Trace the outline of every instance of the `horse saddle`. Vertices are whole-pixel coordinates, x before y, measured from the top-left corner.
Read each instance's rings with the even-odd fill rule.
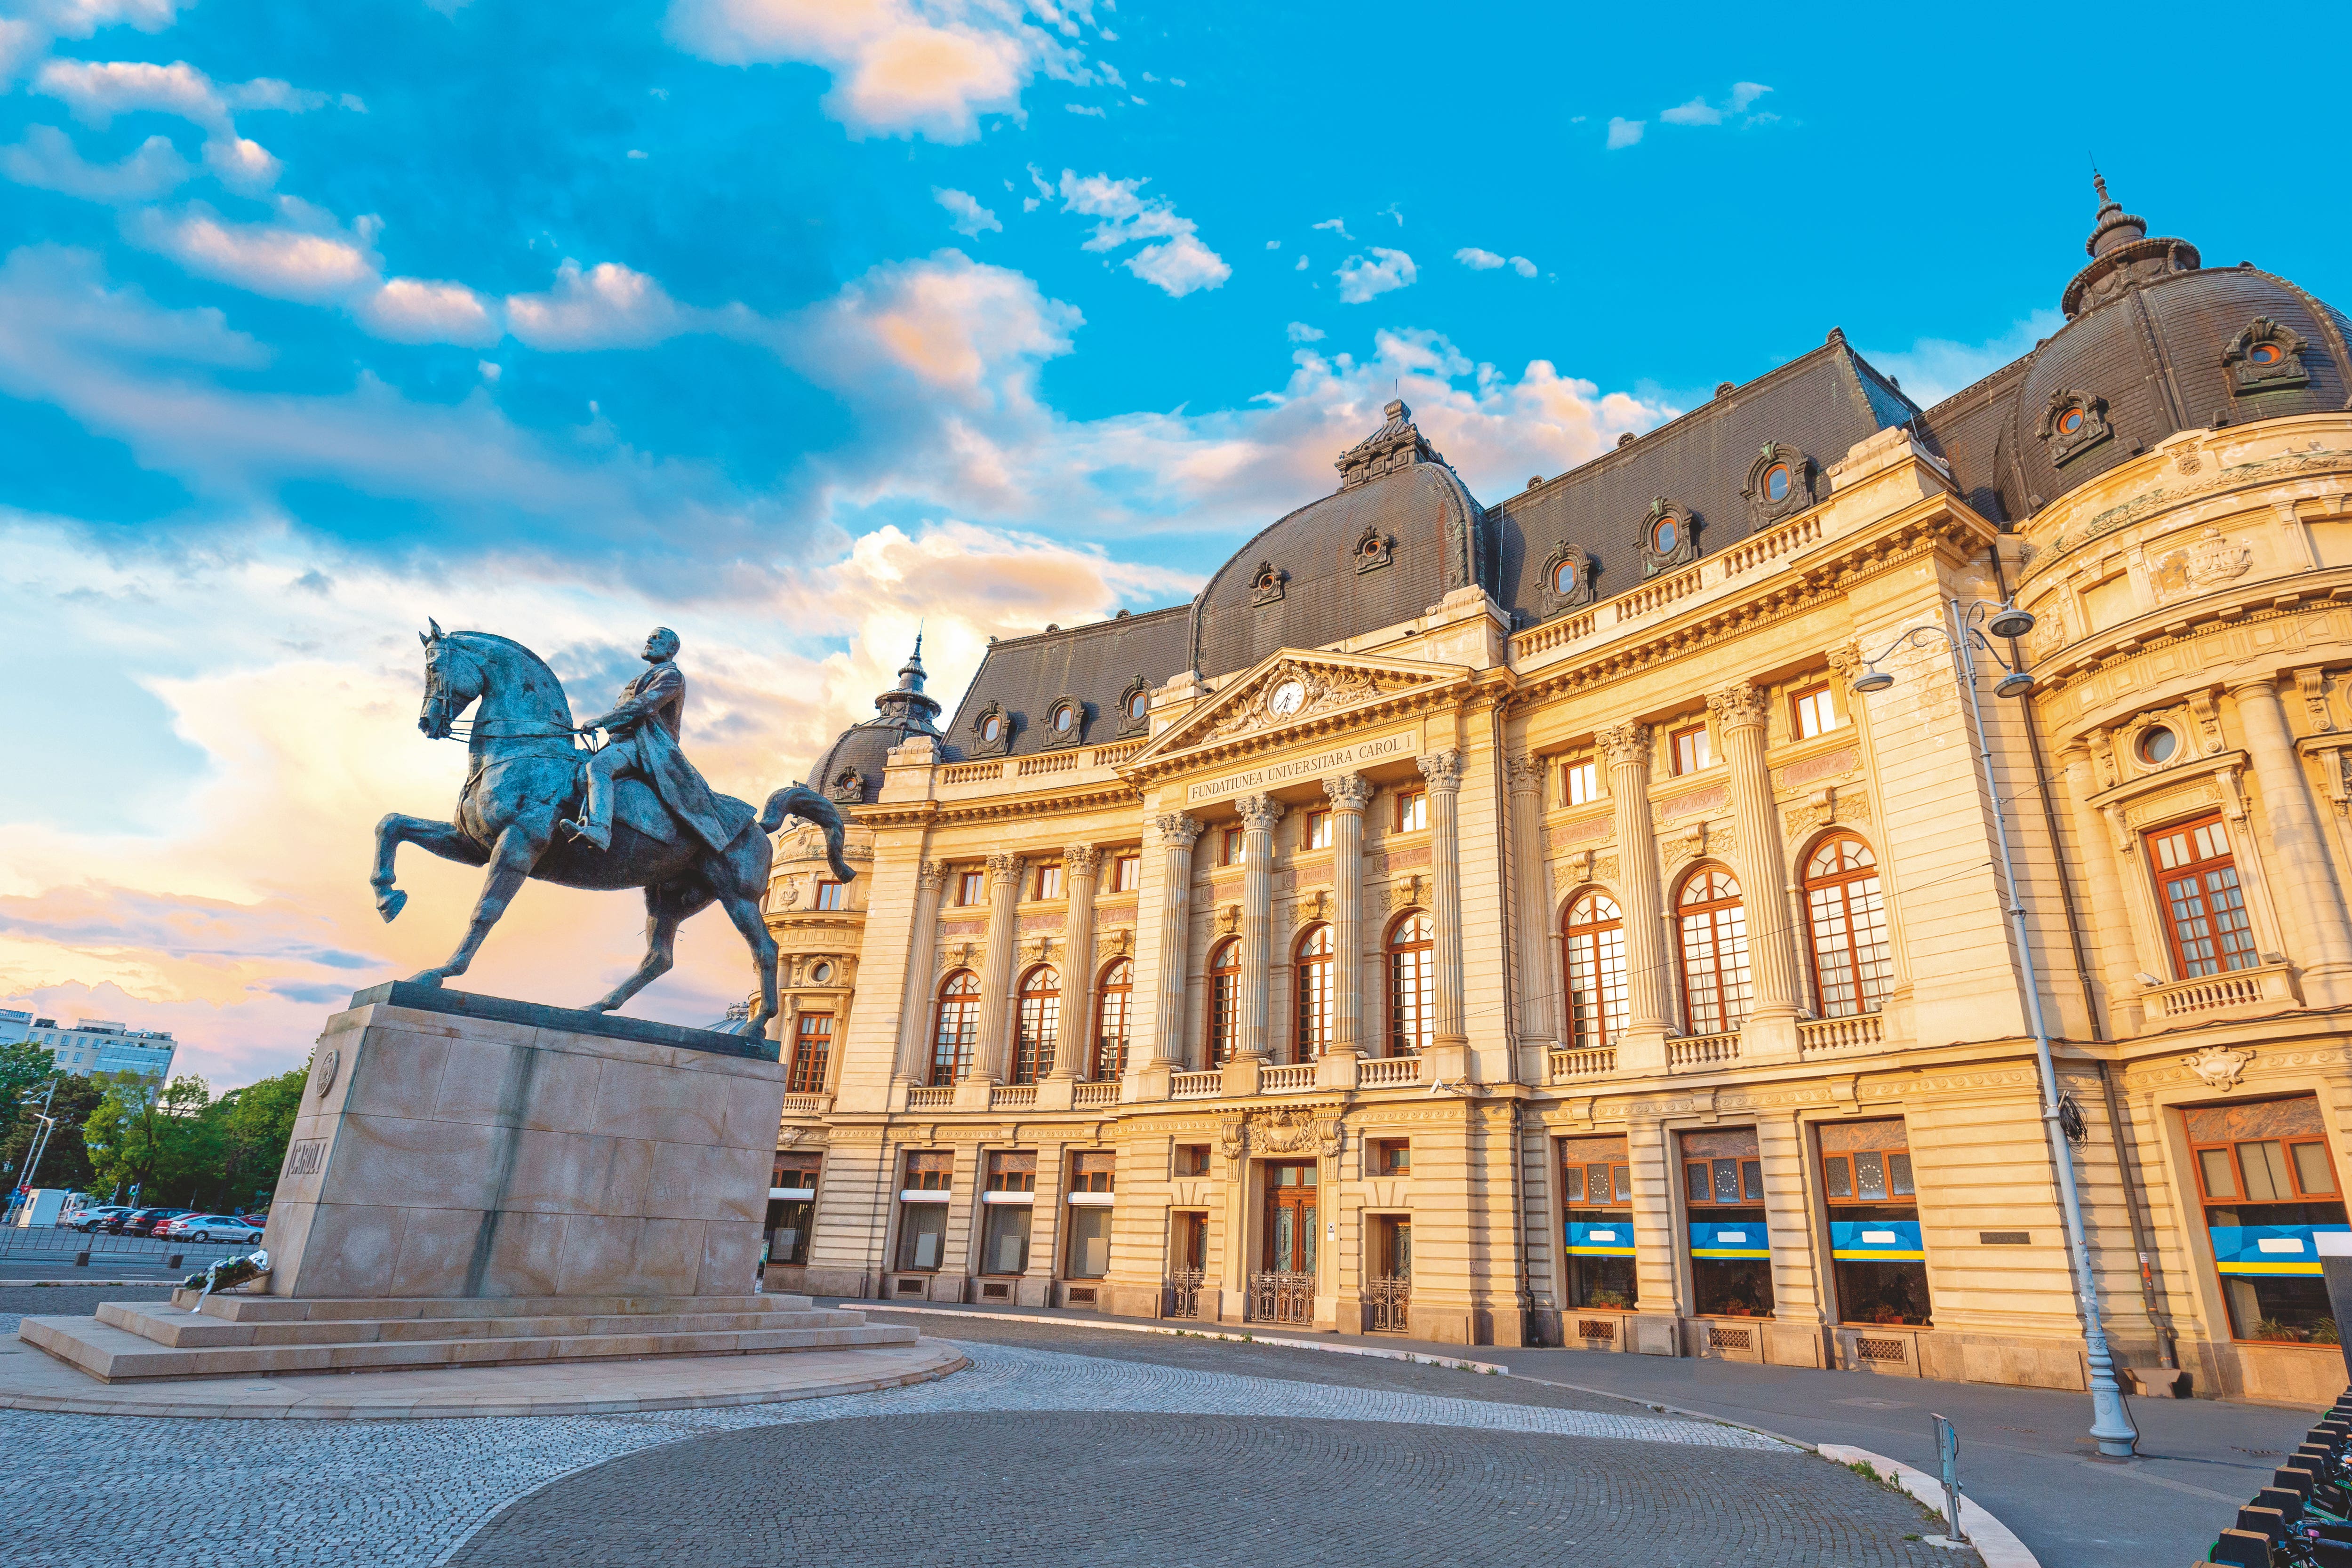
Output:
[[[648,784],[631,773],[623,773],[616,781],[614,814],[616,826],[624,825],[645,837],[666,845],[677,843],[684,829]],[[576,818],[584,815],[586,797],[586,768],[583,761],[576,775],[573,790],[562,815]]]

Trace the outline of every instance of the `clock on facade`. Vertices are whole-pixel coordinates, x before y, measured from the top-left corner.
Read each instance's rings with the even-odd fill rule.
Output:
[[[1277,718],[1289,716],[1297,712],[1302,705],[1306,695],[1303,682],[1294,679],[1284,682],[1275,689],[1268,700],[1268,711]]]

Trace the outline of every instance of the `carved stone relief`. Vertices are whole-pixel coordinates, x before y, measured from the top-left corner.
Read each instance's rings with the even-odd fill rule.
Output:
[[[2237,1086],[2244,1068],[2255,1059],[2256,1052],[2250,1048],[2231,1048],[2214,1045],[2179,1058],[2191,1073],[2210,1089],[2224,1092]]]
[[[1369,700],[1392,692],[1412,682],[1357,668],[1312,664],[1286,659],[1255,683],[1200,739],[1209,743],[1256,730],[1291,723],[1329,710]]]
[[[2208,524],[2191,543],[2159,555],[2148,568],[2150,585],[2160,603],[2198,594],[2243,576],[2252,567],[2252,551],[2242,542],[2224,536],[2218,527]]]

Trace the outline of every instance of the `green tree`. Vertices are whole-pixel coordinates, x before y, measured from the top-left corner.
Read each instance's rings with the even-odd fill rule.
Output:
[[[8,1139],[31,1111],[38,1110],[55,1071],[53,1051],[30,1041],[17,1041],[0,1046],[0,1142]]]
[[[95,1175],[84,1142],[84,1124],[101,1101],[103,1089],[85,1077],[59,1074],[47,1113],[57,1118],[57,1126],[31,1178],[41,1186],[95,1193]],[[0,1184],[11,1188],[23,1179],[25,1163],[41,1126],[31,1114],[22,1116],[0,1145]],[[30,1109],[40,1110],[41,1100],[37,1097]]]
[[[166,1202],[216,1172],[220,1140],[204,1114],[211,1102],[210,1090],[200,1077],[182,1076],[164,1085],[142,1074],[120,1072],[94,1076],[103,1086],[103,1099],[84,1124],[84,1138],[97,1179],[110,1190],[139,1186],[142,1202]]]
[[[224,1153],[219,1173],[220,1184],[216,1203],[234,1207],[266,1202],[274,1188],[307,1084],[310,1068],[305,1066],[227,1092],[211,1109],[221,1113],[225,1123]]]

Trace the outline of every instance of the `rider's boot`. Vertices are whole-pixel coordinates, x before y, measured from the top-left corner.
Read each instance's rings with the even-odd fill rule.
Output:
[[[581,819],[562,818],[557,826],[572,839],[592,845],[600,852],[610,849],[614,783],[604,771],[592,763],[587,769],[586,802]]]
[[[610,828],[589,820],[585,822],[564,817],[559,821],[559,826],[571,839],[591,845],[599,851],[609,850]]]

